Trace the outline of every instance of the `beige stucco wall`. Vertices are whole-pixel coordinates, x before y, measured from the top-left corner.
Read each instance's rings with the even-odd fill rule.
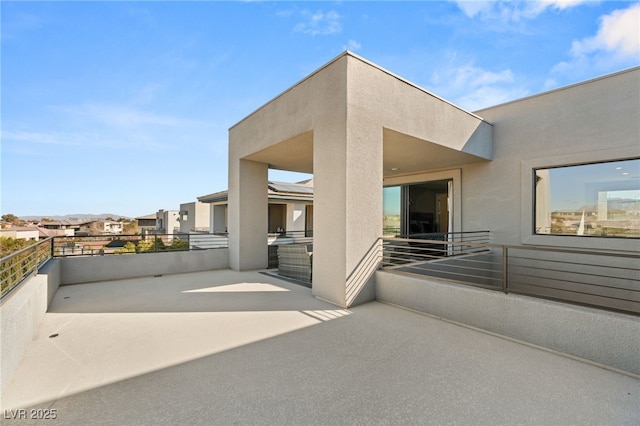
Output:
[[[289,232],[303,233],[305,230],[306,206],[313,203],[295,203],[288,202],[286,205],[286,230]]]
[[[413,84],[360,58],[350,58],[349,83],[349,123],[372,127],[379,131],[385,128],[446,147],[488,159],[492,158],[492,145],[486,142],[491,140],[492,126],[480,118]]]
[[[228,251],[225,247],[215,249],[135,254],[126,255],[100,256],[87,257],[83,256],[60,258],[60,285],[66,285],[115,280],[158,275],[206,271],[227,268],[229,264]]]
[[[316,295],[339,305],[346,305],[346,281],[381,234],[382,218],[383,154],[384,128],[390,128],[454,151],[466,152],[478,161],[491,158],[491,126],[476,116],[464,111],[353,55],[345,53],[252,114],[230,129],[229,140],[229,204],[230,260],[232,269],[265,268],[267,257],[259,225],[264,229],[266,207],[263,198],[253,188],[266,186],[266,175],[258,169],[297,153],[308,137],[313,137],[312,170],[291,169],[314,173],[314,259],[313,290]],[[286,149],[277,150],[278,145],[286,141]],[[305,164],[306,158],[302,155],[298,164]]]
[[[229,235],[229,266],[235,270],[248,270],[266,268],[268,259],[268,252],[265,243],[265,231],[268,225],[268,203],[267,194],[264,189],[267,185],[268,165],[248,160],[241,160],[236,157],[236,161],[229,163],[228,229]]]
[[[5,390],[21,362],[25,352],[31,343],[54,295],[60,285],[61,275],[61,265],[59,260],[50,259],[40,269],[37,274],[28,278],[8,295],[0,304],[0,360],[1,364],[0,373],[0,394]]]
[[[514,244],[532,244],[627,250],[638,250],[638,242],[616,239],[540,236],[532,236],[533,210],[533,167],[544,167],[640,157],[640,68],[476,112],[494,126],[494,159],[490,162],[462,166],[463,226],[466,230],[488,229],[492,231],[495,243]]]

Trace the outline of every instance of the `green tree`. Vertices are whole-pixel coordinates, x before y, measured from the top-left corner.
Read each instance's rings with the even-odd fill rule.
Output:
[[[2,221],[10,223],[21,223],[22,221],[16,216],[12,214],[5,214],[1,216]]]
[[[153,247],[154,251],[165,251],[167,247],[166,246],[164,242],[161,238],[156,236],[153,242]]]
[[[189,244],[187,241],[183,241],[179,238],[175,237],[177,238],[174,238],[169,248],[170,250],[181,251],[185,251],[189,249]]]
[[[137,248],[137,252],[148,252],[153,251],[153,242],[148,240],[142,240],[138,242]]]
[[[152,241],[147,240],[139,241],[138,246],[138,252],[147,252],[166,251],[167,247],[161,238],[156,236]]]
[[[4,257],[10,254],[20,250],[31,245],[36,242],[31,240],[8,238],[4,237],[0,237],[0,257]]]
[[[0,263],[0,294],[3,295],[9,291],[33,268],[34,256],[38,259],[38,255],[31,250],[28,250],[5,259],[9,255],[17,252],[22,249],[35,244],[35,241],[0,237],[0,256],[3,260]]]
[[[129,241],[123,247],[123,248],[115,250],[114,253],[117,254],[126,254],[135,253],[136,251],[136,246],[133,242]]]
[[[139,231],[137,221],[134,219],[125,219],[120,221],[123,223],[123,233],[126,235],[137,235]]]

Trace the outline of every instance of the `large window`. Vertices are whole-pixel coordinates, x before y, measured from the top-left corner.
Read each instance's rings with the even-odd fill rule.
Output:
[[[627,160],[549,168],[535,169],[535,213],[534,230],[535,234],[630,238],[640,238],[640,159]]]

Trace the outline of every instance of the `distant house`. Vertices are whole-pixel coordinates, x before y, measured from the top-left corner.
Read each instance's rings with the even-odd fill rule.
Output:
[[[294,233],[309,236],[313,236],[313,179],[295,183],[274,182],[270,181],[267,184],[268,216],[267,234],[275,234]],[[199,201],[211,205],[209,226],[212,233],[221,234],[227,233],[228,225],[228,190],[197,197]]]
[[[120,222],[106,220],[104,221],[94,220],[96,221],[92,221],[81,223],[79,228],[79,232],[83,233],[87,233],[90,235],[117,235],[122,234],[123,230],[123,224]]]
[[[211,205],[208,203],[204,203],[200,201],[195,201],[197,202],[184,203],[180,205],[179,217],[178,219],[180,224],[179,229],[181,233],[200,232],[209,232],[210,228],[210,215]]]
[[[167,210],[161,209],[155,214],[156,220],[156,225],[155,232],[162,234],[173,234],[179,232],[180,228],[179,215],[179,211],[175,210]]]
[[[51,237],[60,237],[75,236],[75,229],[71,228],[67,229],[63,229],[55,228],[53,229],[35,225],[29,226],[13,226],[6,228],[0,230],[0,237],[18,239],[23,239],[36,241]]]
[[[32,240],[37,241],[40,237],[40,233],[38,227],[22,227],[18,226],[15,227],[0,229],[0,237],[7,238],[19,239]]]
[[[63,232],[52,233],[44,232],[45,235],[50,236],[56,235],[59,236],[74,236],[77,231],[80,231],[81,225],[80,223],[72,222],[65,220],[59,221],[47,221],[39,223],[38,226],[46,230],[52,230],[61,231]]]
[[[49,229],[41,227],[38,227],[39,237],[41,239],[52,237],[68,237],[76,235],[75,229]]]
[[[65,229],[68,227],[70,227],[71,223],[67,221],[45,221],[41,222],[40,225],[38,225],[46,229]]]
[[[150,230],[156,230],[156,214],[152,213],[144,216],[136,217],[137,224],[139,232],[143,235],[145,234]]]

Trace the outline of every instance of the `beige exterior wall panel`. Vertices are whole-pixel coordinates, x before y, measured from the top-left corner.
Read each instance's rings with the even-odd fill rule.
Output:
[[[235,270],[248,270],[266,268],[268,261],[268,249],[265,243],[268,220],[268,200],[266,191],[268,175],[267,164],[244,160],[237,160],[229,163],[229,194],[228,198],[229,206],[228,226],[229,236],[229,257],[230,267]]]
[[[470,153],[488,159],[492,158],[491,125],[475,115],[465,111],[430,93],[412,84],[361,59],[350,57],[350,73],[349,110],[362,110],[362,115],[379,127],[383,127],[456,150]]]
[[[346,299],[345,292],[346,267],[345,260],[347,256],[346,248],[347,216],[346,201],[347,197],[346,182],[346,173],[347,155],[344,143],[346,133],[345,120],[341,120],[341,126],[319,129],[314,132],[314,242],[313,275],[313,294],[344,307]]]

